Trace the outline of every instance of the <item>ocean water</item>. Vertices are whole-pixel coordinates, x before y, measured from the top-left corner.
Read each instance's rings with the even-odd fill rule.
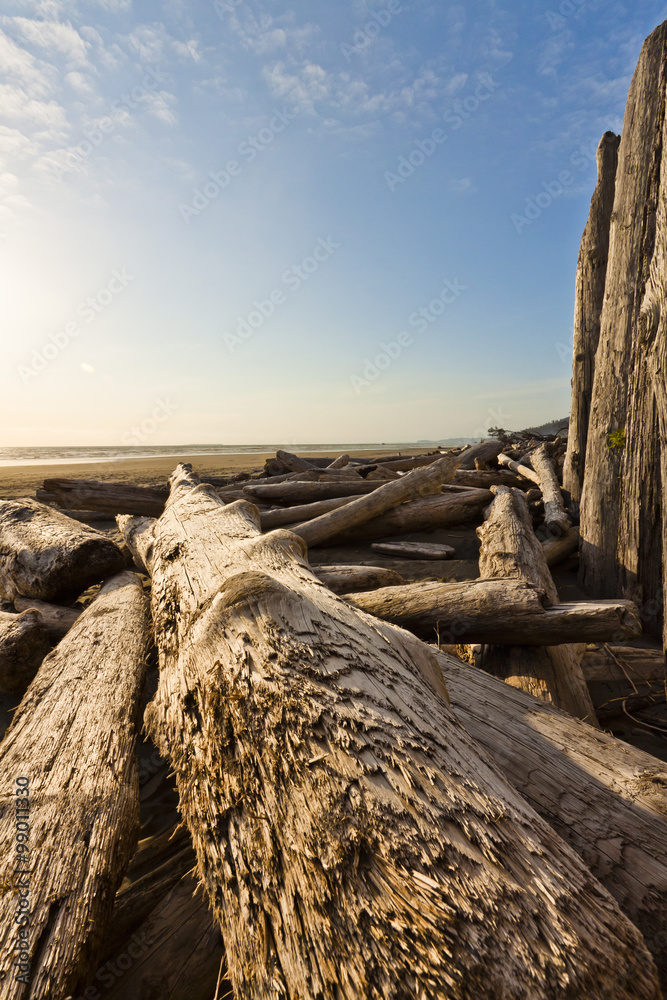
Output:
[[[95,462],[111,462],[134,458],[165,457],[177,457],[187,455],[219,455],[273,453],[280,448],[290,451],[329,454],[333,457],[348,451],[394,450],[398,452],[407,449],[422,448],[426,451],[436,448],[438,444],[450,445],[468,443],[468,439],[453,439],[445,442],[417,442],[302,444],[213,445],[209,444],[168,445],[158,446],[101,446],[0,448],[0,467],[52,464],[56,465]]]

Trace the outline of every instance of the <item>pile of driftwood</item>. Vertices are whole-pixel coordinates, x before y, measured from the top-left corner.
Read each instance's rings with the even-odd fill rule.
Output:
[[[564,444],[522,441],[506,454],[495,441],[416,457],[305,459],[280,451],[263,473],[199,481],[189,466],[178,466],[166,488],[48,479],[36,500],[0,500],[0,688],[21,702],[0,746],[2,894],[0,898],[3,1000],[283,998],[291,1000],[386,998],[657,999],[667,982],[667,766],[601,730],[617,698],[625,705],[648,691],[624,689],[627,662],[651,689],[662,653],[625,647],[642,633],[636,607],[626,600],[560,602],[549,567],[577,550],[578,534],[559,484]],[[478,577],[443,583],[455,552],[429,533],[454,526],[479,535]]]

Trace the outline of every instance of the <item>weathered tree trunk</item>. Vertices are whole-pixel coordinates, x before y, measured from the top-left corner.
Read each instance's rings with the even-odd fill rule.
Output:
[[[321,544],[331,538],[356,529],[405,502],[438,494],[442,485],[452,477],[458,466],[458,459],[447,455],[424,468],[416,469],[398,481],[387,482],[367,496],[359,497],[348,504],[294,527],[293,532],[303,539],[308,546]]]
[[[503,447],[501,441],[493,440],[479,443],[463,451],[460,456],[460,469],[465,470],[475,470],[475,461],[479,459],[485,462],[494,462],[501,451]]]
[[[580,501],[584,476],[584,467],[593,381],[595,356],[600,338],[600,322],[604,297],[607,268],[611,219],[614,199],[620,137],[609,130],[603,135],[597,150],[597,185],[592,197],[588,219],[582,235],[577,266],[575,296],[573,352],[572,398],[566,458],[563,473],[563,485],[574,501]]]
[[[369,469],[372,466],[376,465],[382,468],[396,472],[409,471],[426,466],[430,465],[446,456],[442,452],[438,451],[433,453],[417,456],[409,456],[386,459],[381,458],[369,460],[366,465],[359,468],[359,471],[363,473],[365,469]]]
[[[283,463],[286,468],[293,472],[298,472],[310,470],[315,468],[314,464],[308,460],[291,453],[279,449],[276,453],[276,458]]]
[[[522,580],[490,579],[449,583],[425,582],[388,587],[349,595],[348,602],[368,613],[409,630],[427,641],[434,641],[436,633],[452,633],[460,643],[484,643],[521,644],[531,647],[525,656],[538,658],[540,647],[571,642],[622,641],[622,636],[635,638],[642,633],[635,605],[626,601],[582,601],[549,606],[544,590]],[[587,638],[594,634],[607,636],[603,639]]]
[[[404,579],[395,571],[381,567],[362,565],[337,565],[333,564],[323,565],[311,564],[312,570],[321,581],[335,593],[347,593],[365,590],[369,588],[391,586],[405,583]]]
[[[22,693],[36,673],[42,661],[51,649],[46,625],[40,613],[34,610],[26,610],[19,614],[0,612],[0,693]]]
[[[522,461],[515,461],[502,452],[498,457],[499,464],[539,486],[540,482],[539,477],[533,468],[525,465]]]
[[[305,546],[289,531],[260,535],[258,513],[248,504],[225,505],[181,466],[172,478],[172,493],[154,532],[153,603],[161,665],[159,689],[146,714],[146,725],[174,767],[184,818],[193,836],[202,880],[222,928],[232,982],[239,998],[335,998],[341,1000],[427,996],[551,1000],[587,996],[660,997],[652,965],[638,933],[584,866],[507,785],[488,758],[484,760],[444,704],[446,693],[430,650],[408,634],[361,615],[317,581],[304,561]]]
[[[455,713],[473,738],[487,751],[514,786],[581,857],[642,932],[659,968],[663,990],[667,991],[667,766],[661,761],[583,723],[537,699],[443,653],[435,652],[443,672]],[[618,995],[612,990],[610,1000]]]
[[[50,640],[58,641],[66,635],[81,614],[81,609],[65,607],[49,603],[33,598],[15,597],[13,603],[17,612],[23,612],[30,609],[40,612]]]
[[[506,468],[499,468],[486,471],[458,469],[451,482],[455,485],[487,489],[494,485],[503,485],[516,487],[525,490],[530,489],[530,483],[522,476],[517,474]]]
[[[257,499],[273,503],[294,504],[304,504],[336,498],[355,498],[360,495],[371,493],[381,487],[381,483],[376,481],[368,482],[360,478],[356,480],[312,481],[290,481],[274,484],[245,485],[244,491],[246,498],[253,502]]]
[[[525,495],[520,491],[501,486],[494,488],[496,495],[485,522],[477,531],[481,541],[479,566],[481,579],[518,579],[543,590],[553,606],[559,606],[558,593],[548,568],[543,548],[534,535]],[[544,646],[540,649],[525,648],[525,642],[520,642],[520,647],[495,646],[482,651],[478,665],[504,680],[552,703],[575,717],[597,725],[594,708],[582,672],[579,657],[571,645]],[[606,641],[619,641],[612,633]],[[582,633],[575,641],[587,641]]]
[[[619,156],[599,342],[595,365],[581,506],[581,559],[583,588],[594,597],[622,593],[636,601],[644,612],[645,628],[657,637],[661,635],[667,511],[664,493],[667,482],[667,396],[665,386],[667,318],[665,283],[667,248],[667,157],[665,99],[667,87],[667,21],[645,41],[628,95]]]
[[[272,509],[261,513],[261,522],[262,530],[267,531],[297,522],[306,521],[343,506],[358,498],[357,496],[336,498],[288,507]]]
[[[85,480],[59,479],[45,479],[43,489],[38,489],[36,495],[39,500],[50,503],[56,503],[64,509],[98,511],[108,513],[113,516],[120,513],[138,515],[159,516],[163,509],[169,490],[165,487],[149,487],[120,483],[114,483]]]
[[[147,602],[136,574],[123,573],[109,581],[62,642],[45,660],[22,701],[0,747],[2,802],[0,809],[0,946],[7,972],[0,988],[4,1000],[59,1000],[76,992],[95,967],[95,960],[112,908],[115,893],[134,848],[139,819],[138,787],[135,755],[136,725],[144,679],[148,628]]]
[[[422,542],[399,542],[379,542],[371,544],[371,549],[390,556],[412,559],[440,560],[452,558],[456,555],[454,547],[445,544]]]
[[[546,445],[542,444],[531,453],[531,463],[537,475],[544,503],[544,522],[547,529],[556,537],[561,537],[566,534],[571,524],[570,518],[565,511],[559,484],[550,458],[547,452]]]
[[[342,454],[333,461],[325,468],[332,469],[337,469],[341,468],[346,467],[350,464],[350,456],[347,454]]]
[[[30,499],[0,501],[0,597],[10,602],[18,595],[39,598],[48,601],[58,597],[76,596],[89,586],[122,570],[125,565],[125,558],[116,544],[110,539],[93,529],[83,526],[46,506]]]
[[[341,532],[335,539],[335,544],[356,540],[367,540],[407,534],[413,532],[427,532],[451,525],[457,525],[479,520],[482,511],[492,498],[491,491],[468,489],[464,491],[443,494],[402,504],[392,510],[353,529]]]

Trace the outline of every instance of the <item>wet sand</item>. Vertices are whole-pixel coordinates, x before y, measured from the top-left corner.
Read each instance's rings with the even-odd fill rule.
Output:
[[[193,455],[183,454],[178,456],[140,457],[109,462],[94,462],[63,464],[45,464],[26,466],[0,466],[0,498],[13,498],[21,496],[34,496],[35,490],[42,485],[44,478],[69,478],[132,483],[139,485],[151,485],[164,484],[179,462],[189,463],[199,475],[232,475],[239,472],[259,472],[263,467],[266,459],[275,457],[275,452],[245,454]],[[371,457],[382,454],[395,453],[394,449],[377,448],[371,451],[350,451],[350,455],[356,457]],[[401,449],[402,455],[424,454],[426,448]],[[298,452],[305,457],[323,457],[321,452]]]

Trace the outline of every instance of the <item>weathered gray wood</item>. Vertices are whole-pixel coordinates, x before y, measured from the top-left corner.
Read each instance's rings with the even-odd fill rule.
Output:
[[[661,636],[666,589],[663,580],[667,531],[667,454],[664,444],[667,437],[667,395],[665,387],[667,335],[665,297],[667,222],[667,160],[665,90],[667,86],[667,21],[658,27],[644,43],[629,91],[620,143],[604,300],[600,323],[600,337],[595,363],[581,507],[581,578],[584,589],[593,596],[620,594],[631,597],[643,609],[645,629],[657,637]]]
[[[134,849],[139,819],[138,781],[134,752],[148,638],[148,608],[137,576],[124,572],[110,580],[56,649],[47,657],[25,695],[0,746],[0,877],[4,890],[0,895],[0,949],[6,963],[21,940],[26,950],[25,980],[17,978],[24,966],[3,965],[9,971],[1,986],[3,1000],[49,1000],[74,995],[95,968],[95,961],[111,912],[115,892]],[[29,813],[17,812],[21,788],[29,789]],[[29,915],[22,938],[16,918],[24,904]],[[16,826],[18,817],[29,826]]]
[[[359,477],[358,481],[352,480],[348,481],[314,482],[293,481],[275,484],[247,485],[244,489],[247,499],[254,503],[255,498],[262,500],[289,505],[304,504],[335,498],[354,497],[370,493],[380,488],[381,482],[368,482]]]
[[[81,614],[81,608],[72,608],[56,605],[33,598],[28,598],[18,596],[13,599],[14,606],[17,612],[21,612],[31,609],[40,612],[50,640],[58,641],[65,636]]]
[[[597,184],[592,197],[588,219],[581,238],[576,275],[573,352],[572,398],[566,457],[563,473],[563,485],[574,501],[580,501],[584,476],[584,467],[593,381],[595,354],[599,343],[601,314],[603,305],[609,248],[610,227],[614,198],[620,136],[607,130],[600,141],[597,152]]]
[[[163,509],[169,490],[165,487],[153,487],[137,486],[132,484],[68,479],[45,479],[43,489],[37,489],[37,498],[45,502],[56,503],[65,509],[98,511],[108,513],[114,516],[119,513],[152,516],[159,516]]]
[[[347,599],[351,604],[377,617],[394,623],[429,641],[434,641],[436,633],[454,635],[453,641],[528,645],[536,655],[539,647],[578,641],[623,641],[623,637],[635,638],[642,633],[636,607],[628,601],[581,601],[551,606],[543,590],[520,580],[490,579],[450,583],[420,582],[352,594]],[[592,640],[591,635],[607,637]]]
[[[193,836],[200,875],[223,932],[232,985],[241,1000],[302,997],[399,1000],[409,995],[548,1000],[610,994],[617,1000],[660,996],[651,961],[637,932],[581,862],[523,802],[464,732],[444,703],[446,692],[430,650],[408,634],[360,615],[316,581],[305,561],[305,547],[292,532],[260,533],[258,511],[243,503],[222,506],[217,496],[181,467],[172,478],[172,494],[154,531],[153,608],[160,654],[160,685],[145,717],[150,733],[173,764],[185,821]]]
[[[518,791],[576,851],[640,930],[659,968],[663,990],[667,990],[667,767],[663,762],[585,724],[538,699],[448,655],[435,651],[450,693],[452,708],[469,733],[489,754]]]
[[[547,564],[550,567],[556,565],[568,556],[578,551],[580,537],[578,527],[570,527],[566,533],[560,538],[547,539],[542,545]]]
[[[141,571],[149,574],[153,556],[153,530],[156,519],[147,517],[126,515],[119,515],[115,519],[125,542],[133,557],[136,567]]]
[[[309,520],[322,514],[340,508],[358,497],[352,496],[316,501],[312,503],[268,510],[261,513],[261,523],[263,531],[267,531],[297,522]]]
[[[398,542],[380,542],[371,544],[371,550],[391,556],[413,559],[440,560],[454,557],[456,553],[452,546],[437,543],[396,541]]]
[[[73,521],[62,514],[34,500],[0,500],[0,597],[11,602],[18,595],[37,598],[49,601],[59,597],[77,596],[89,586],[122,570],[125,565],[125,558],[116,544],[109,538],[93,529]]]
[[[542,444],[531,453],[531,463],[537,475],[544,503],[544,522],[547,529],[554,537],[562,537],[568,530],[571,525],[571,521],[565,510],[562,496],[557,478],[545,444]]]
[[[495,440],[481,442],[464,450],[460,456],[460,470],[475,470],[475,461],[479,459],[485,462],[494,462],[497,458],[498,454],[503,450],[502,442]]]
[[[287,452],[283,450],[276,451],[276,458],[288,469],[293,472],[298,472],[310,470],[315,468],[314,464],[308,460],[300,457],[295,454]]]
[[[300,524],[292,529],[308,546],[321,544],[332,538],[355,529],[407,501],[439,494],[443,483],[452,477],[458,466],[458,458],[447,456],[425,467],[416,469],[397,481],[387,482],[368,495],[356,499],[342,507]]]
[[[349,541],[374,539],[407,534],[414,532],[429,532],[445,527],[479,521],[483,508],[492,500],[492,494],[486,490],[466,489],[465,491],[448,493],[411,501],[403,504],[353,529],[342,532],[335,537],[335,544]]]
[[[339,594],[365,590],[372,588],[398,585],[406,582],[396,571],[377,566],[357,565],[338,565],[334,564],[320,565],[313,563],[311,567],[316,576],[332,591]]]
[[[430,465],[444,457],[448,457],[443,452],[437,451],[432,453],[416,456],[397,457],[384,459],[384,458],[369,460],[366,466],[360,467],[360,471],[363,471],[371,466],[376,465],[386,470],[397,472],[404,472]]]
[[[483,471],[472,469],[458,469],[452,480],[452,484],[478,488],[488,489],[493,485],[503,485],[512,486],[526,490],[532,485],[519,475],[506,468],[497,468],[489,471]]]
[[[501,452],[498,456],[498,464],[506,467],[515,473],[532,482],[539,486],[540,482],[539,477],[533,469],[519,461],[515,461],[505,454]]]
[[[544,591],[553,606],[559,605],[558,593],[547,565],[544,549],[534,534],[525,495],[519,490],[501,486],[493,488],[495,498],[484,523],[476,530],[481,542],[479,569],[481,579],[510,579],[521,580]],[[548,701],[592,725],[597,725],[595,713],[576,652],[571,645],[544,646],[540,649],[525,648],[526,643],[518,638],[511,647],[499,646],[484,649],[478,662],[483,668],[506,681]],[[586,641],[584,634],[573,639],[577,642]],[[610,633],[606,641],[619,641]]]
[[[34,610],[26,610],[19,614],[0,612],[0,692],[14,694],[23,693],[51,648],[45,622],[41,614]]]

